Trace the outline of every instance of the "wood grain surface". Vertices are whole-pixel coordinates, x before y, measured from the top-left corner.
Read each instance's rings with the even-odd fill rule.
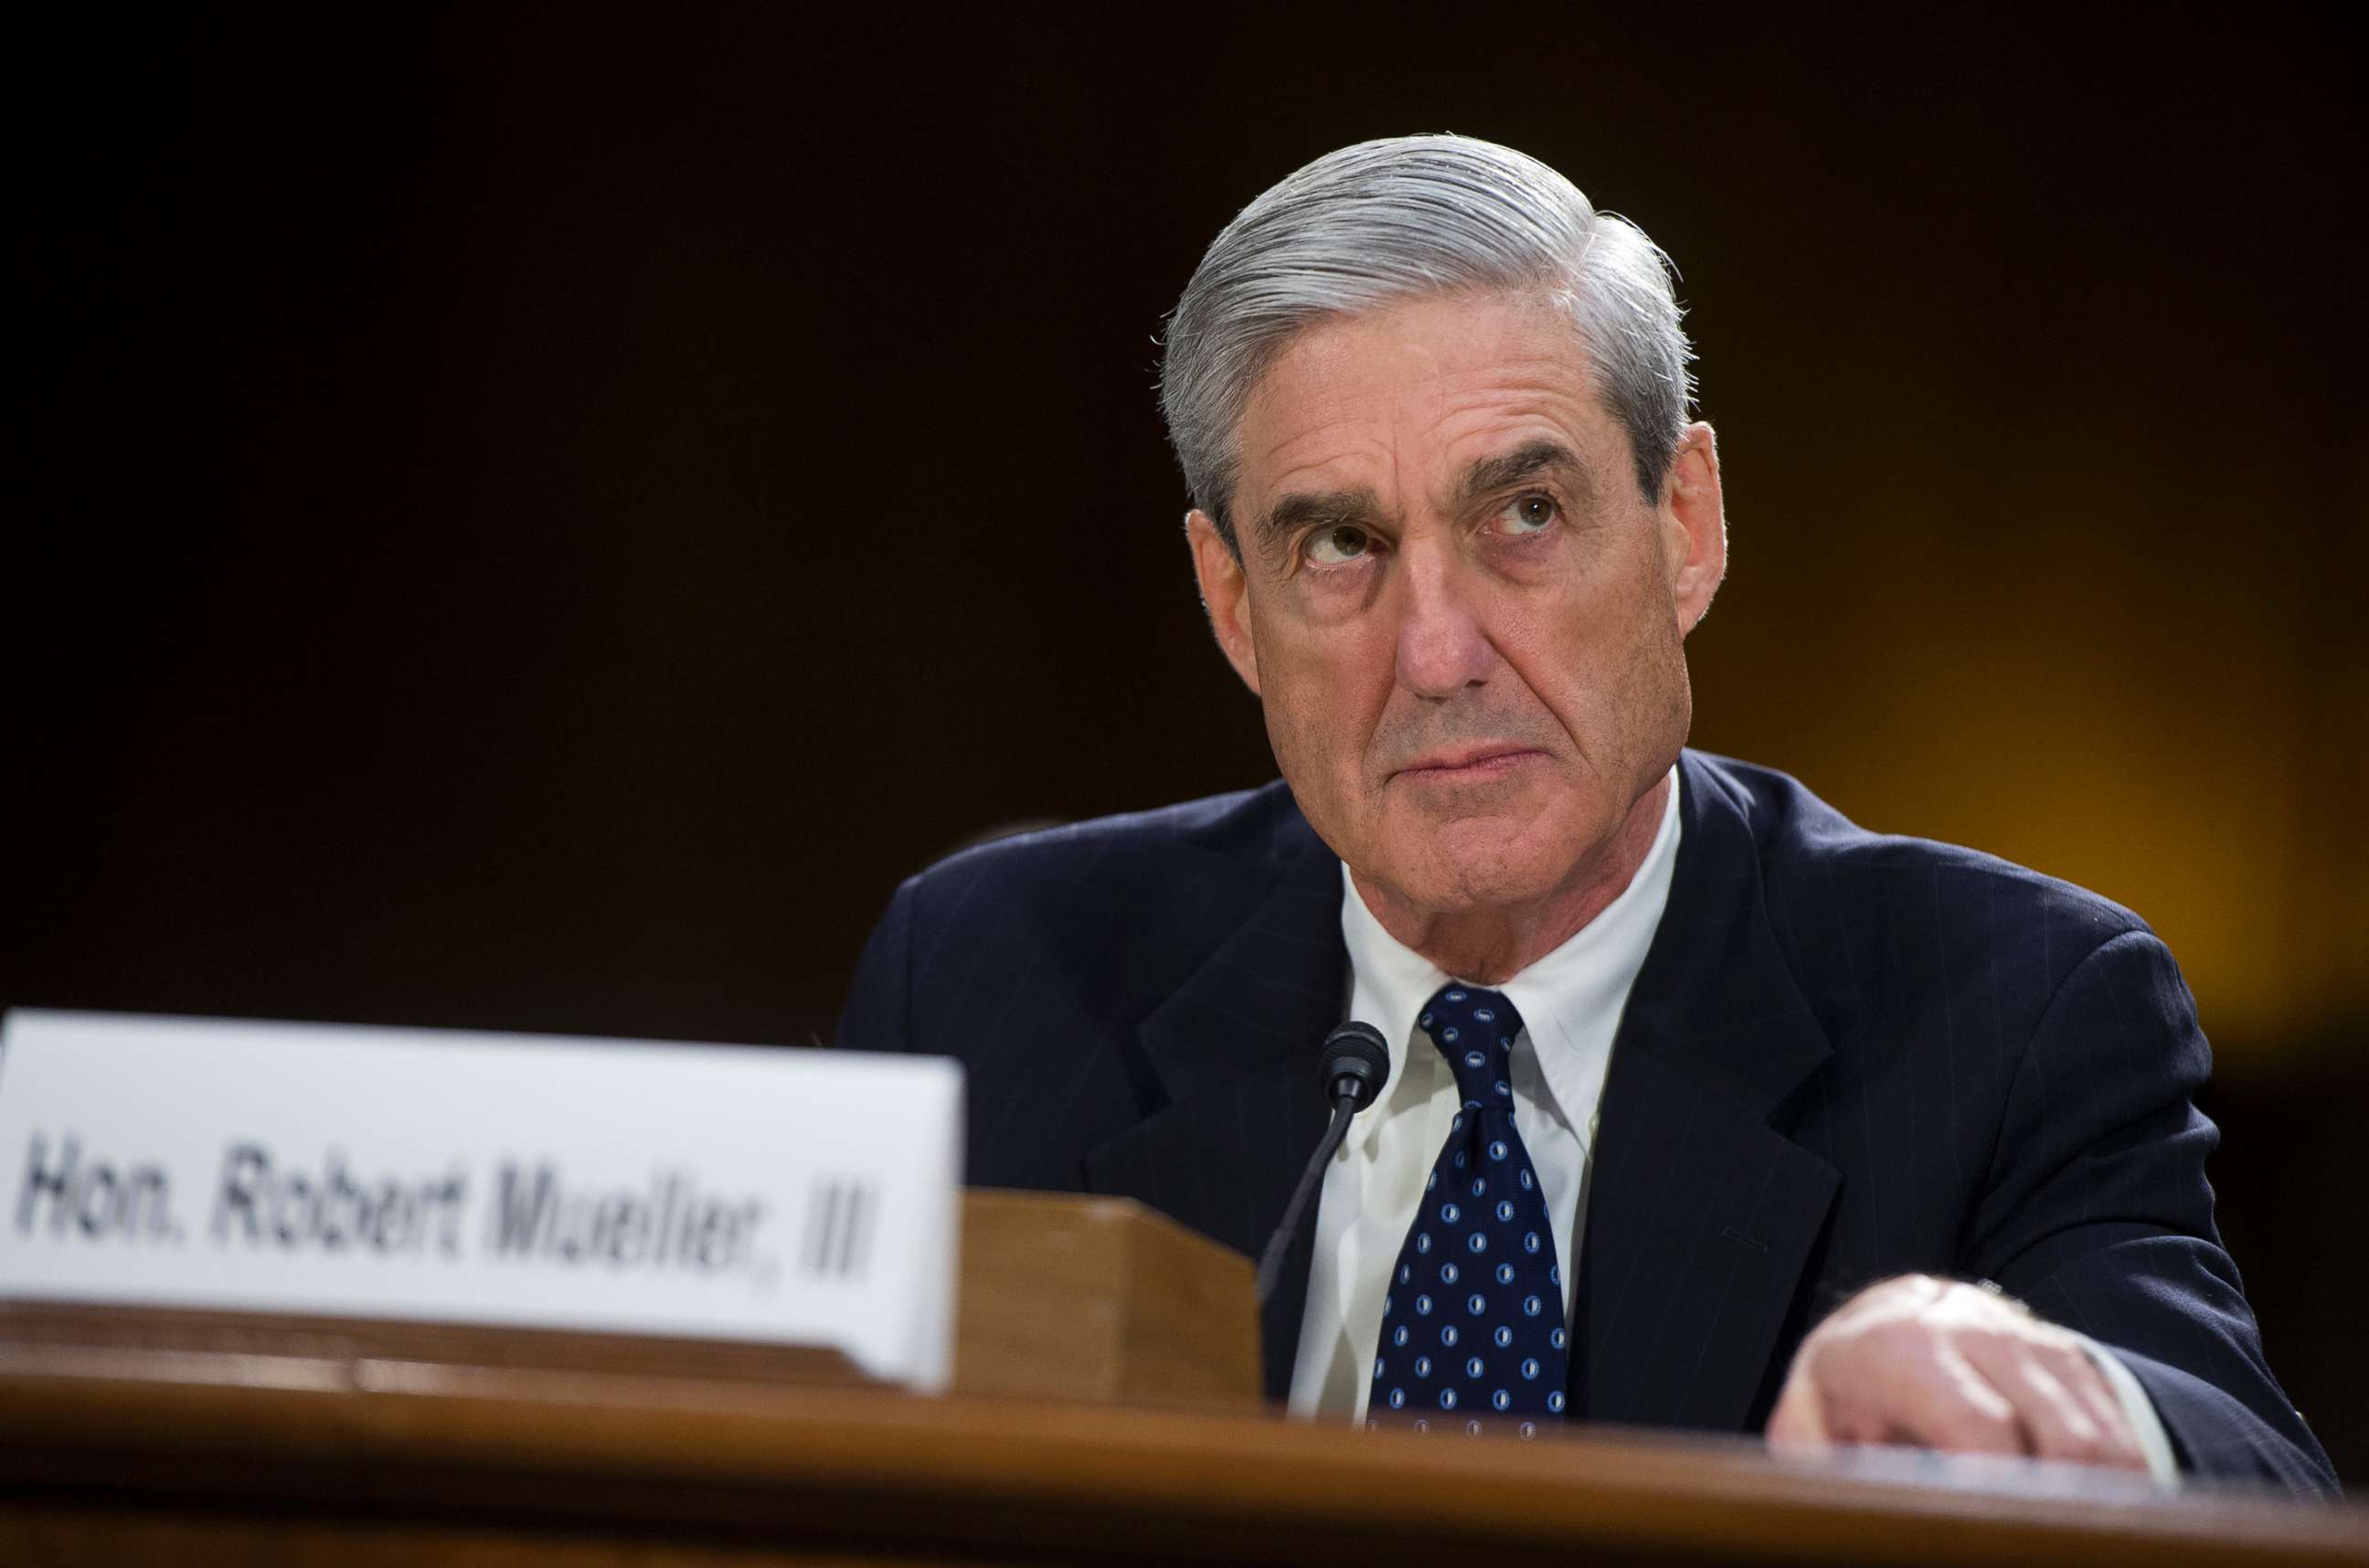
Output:
[[[2163,1496],[2119,1480],[2026,1471],[1949,1474],[1911,1460],[1897,1473],[1775,1464],[1750,1447],[1583,1430],[1528,1444],[1321,1428],[1265,1416],[895,1393],[701,1378],[257,1355],[241,1366],[171,1351],[80,1363],[47,1345],[0,1352],[0,1557],[14,1562],[190,1560],[617,1562],[896,1561],[1434,1562],[1507,1550],[1588,1555],[1589,1561],[1734,1562],[2369,1562],[2369,1534],[2357,1512],[2236,1496]]]
[[[955,1388],[957,1393],[1105,1402],[1139,1406],[1185,1405],[1254,1410],[1260,1402],[1257,1320],[1249,1260],[1127,1199],[976,1190],[966,1193]]]
[[[1484,1559],[1674,1563],[2369,1563],[2365,1513],[2234,1493],[2169,1494],[2119,1473],[1871,1450],[1825,1465],[1773,1462],[1757,1444],[1576,1427],[1529,1442],[1357,1431],[1291,1422],[1255,1405],[1247,1262],[1122,1204],[974,1194],[967,1211],[966,1307],[956,1393],[934,1399],[864,1384],[837,1356],[767,1347],[476,1328],[0,1303],[0,1563],[412,1564],[681,1568],[722,1563],[1131,1562],[1444,1563]]]

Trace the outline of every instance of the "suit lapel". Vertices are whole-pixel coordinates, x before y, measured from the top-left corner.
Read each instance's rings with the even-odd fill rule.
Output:
[[[1793,981],[1768,924],[1748,797],[1692,752],[1680,763],[1682,839],[1669,902],[1616,1036],[1600,1112],[1574,1316],[1573,1408],[1597,1421],[1737,1430],[1749,1419],[1806,1264],[1840,1184],[1837,1171],[1771,1127],[1769,1116],[1826,1059],[1832,1048]]]
[[[1198,969],[1140,1024],[1137,1036],[1168,1104],[1126,1132],[1088,1152],[1085,1162],[1090,1190],[1131,1196],[1253,1258],[1268,1240],[1328,1119],[1315,1074],[1321,1043],[1343,1015],[1347,959],[1339,923],[1341,889],[1338,862],[1302,823],[1281,873],[1248,907]],[[1268,1304],[1262,1322],[1266,1392],[1280,1401],[1288,1392],[1314,1242],[1311,1213]]]

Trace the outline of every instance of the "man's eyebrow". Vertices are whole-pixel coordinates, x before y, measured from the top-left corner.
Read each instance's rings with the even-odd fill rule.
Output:
[[[1592,480],[1588,465],[1568,447],[1551,439],[1541,438],[1526,443],[1507,452],[1477,461],[1469,465],[1457,484],[1456,499],[1459,508],[1483,497],[1549,472],[1565,471],[1585,486]]]
[[[1584,487],[1593,482],[1588,465],[1571,449],[1554,439],[1539,438],[1496,456],[1481,459],[1468,466],[1455,486],[1458,509],[1480,498],[1546,473],[1561,471],[1571,475]],[[1271,550],[1308,526],[1337,522],[1370,522],[1381,509],[1379,498],[1370,488],[1358,487],[1327,491],[1287,492],[1255,520],[1254,535],[1262,550]]]
[[[1262,549],[1274,547],[1304,528],[1321,523],[1357,521],[1371,519],[1380,509],[1374,491],[1362,487],[1329,491],[1292,492],[1282,496],[1257,519],[1255,532]]]

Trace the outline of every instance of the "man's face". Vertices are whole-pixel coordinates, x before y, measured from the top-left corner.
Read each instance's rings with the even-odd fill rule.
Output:
[[[1659,498],[1639,494],[1626,434],[1599,403],[1569,318],[1551,303],[1484,294],[1421,301],[1310,328],[1294,340],[1252,395],[1240,431],[1240,475],[1232,509],[1243,560],[1237,566],[1204,514],[1189,520],[1203,592],[1222,647],[1262,701],[1275,755],[1304,813],[1369,892],[1439,914],[1547,899],[1587,878],[1635,805],[1672,765],[1688,732],[1691,701],[1681,644],[1715,589],[1725,561],[1716,460],[1708,426],[1690,427]]]

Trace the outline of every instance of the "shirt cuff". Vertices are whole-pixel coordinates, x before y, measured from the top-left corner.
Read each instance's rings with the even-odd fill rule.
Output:
[[[2075,1335],[2115,1395],[2153,1480],[2160,1486],[2176,1489],[2181,1482],[2168,1434],[2146,1392],[2133,1373],[2112,1350],[2076,1332]]]

